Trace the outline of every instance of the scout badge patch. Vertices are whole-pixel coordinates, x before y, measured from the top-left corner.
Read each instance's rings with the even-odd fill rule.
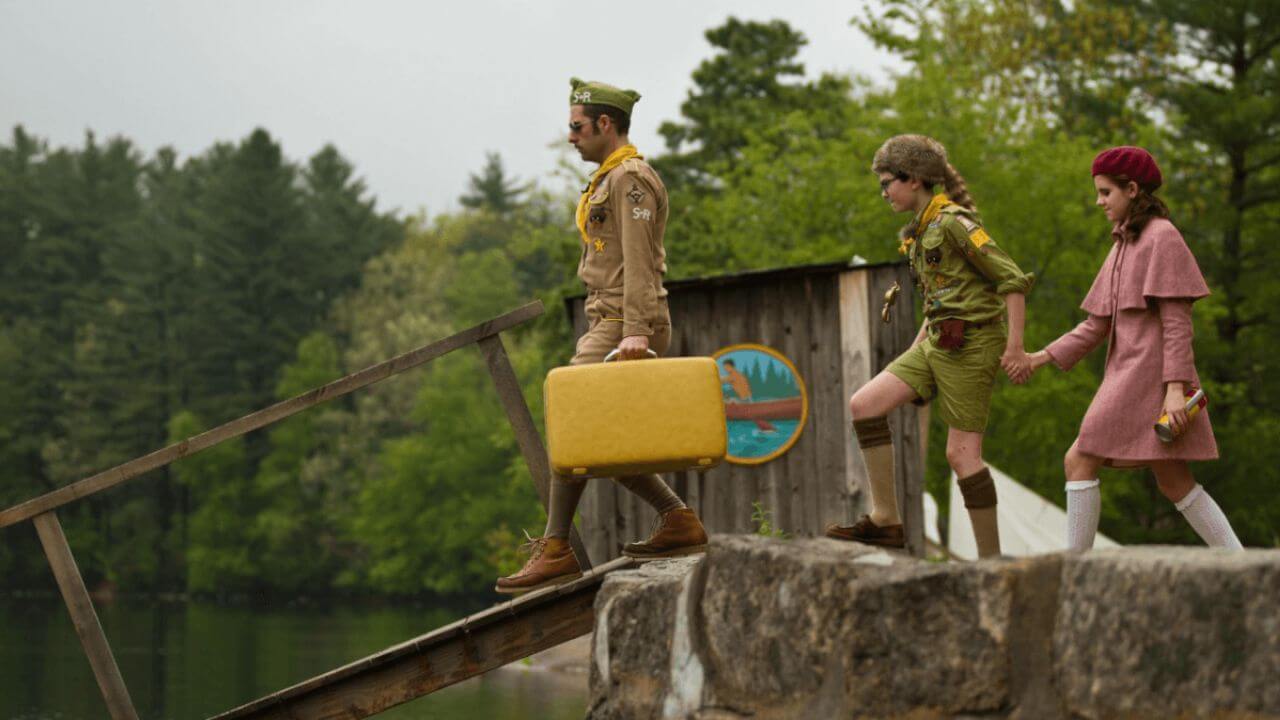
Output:
[[[981,226],[969,218],[961,215],[958,218],[968,235],[970,242],[974,248],[985,253],[990,252],[983,247],[990,242],[991,238]],[[965,254],[971,254],[967,249]]]
[[[589,244],[590,240],[587,230],[588,206],[602,204],[608,195],[607,191],[601,198],[593,200],[592,196],[600,182],[609,172],[618,167],[626,160],[632,158],[642,158],[634,145],[627,144],[616,150],[606,159],[592,176],[590,181],[580,197],[575,214],[575,223],[579,230],[582,242]]]

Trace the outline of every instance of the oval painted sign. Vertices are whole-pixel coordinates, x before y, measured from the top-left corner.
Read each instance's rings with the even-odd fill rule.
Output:
[[[727,460],[732,463],[751,465],[765,463],[786,453],[800,436],[807,416],[808,400],[804,383],[794,365],[778,351],[759,344],[738,344],[722,348],[712,355],[718,365],[727,418],[728,448]]]

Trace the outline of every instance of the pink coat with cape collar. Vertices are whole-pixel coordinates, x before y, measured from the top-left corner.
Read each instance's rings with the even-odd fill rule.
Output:
[[[1192,346],[1191,304],[1210,293],[1192,253],[1176,228],[1165,218],[1152,219],[1134,241],[1124,241],[1114,229],[1116,240],[1081,306],[1090,317],[1048,346],[1048,353],[1063,370],[1068,370],[1104,341],[1109,341],[1103,380],[1082,421],[1077,446],[1083,452],[1108,459],[1108,465],[1137,466],[1160,460],[1207,460],[1219,457],[1207,410],[1197,415],[1184,435],[1168,445],[1159,441],[1151,426],[1162,413],[1166,382],[1181,381],[1189,388],[1200,388]]]

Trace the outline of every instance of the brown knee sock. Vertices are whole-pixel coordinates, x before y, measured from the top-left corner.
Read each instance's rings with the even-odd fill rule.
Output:
[[[996,511],[997,501],[996,490],[989,469],[984,469],[967,477],[958,479],[958,484],[965,502],[973,529],[979,557],[982,558],[1000,555],[1000,543]]]
[[[553,473],[550,490],[550,496],[548,504],[548,522],[543,536],[564,539],[569,537],[575,511],[586,485],[586,481],[567,480]]]
[[[659,476],[655,474],[614,478],[617,482],[628,490],[636,494],[649,504],[661,515],[674,510],[684,508],[685,504],[681,500]]]
[[[886,416],[854,420],[853,427],[867,470],[871,504],[870,516],[873,523],[881,527],[901,524],[896,494],[892,434]]]

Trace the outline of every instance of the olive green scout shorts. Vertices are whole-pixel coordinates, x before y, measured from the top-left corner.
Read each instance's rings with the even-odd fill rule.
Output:
[[[927,338],[894,360],[888,367],[888,371],[908,384],[925,402],[936,399],[935,411],[947,426],[964,431],[985,432],[988,421],[991,396],[1007,339],[1007,329],[1003,323],[995,322],[975,328],[966,328],[964,345],[956,351],[937,348],[937,331],[931,329]]]

